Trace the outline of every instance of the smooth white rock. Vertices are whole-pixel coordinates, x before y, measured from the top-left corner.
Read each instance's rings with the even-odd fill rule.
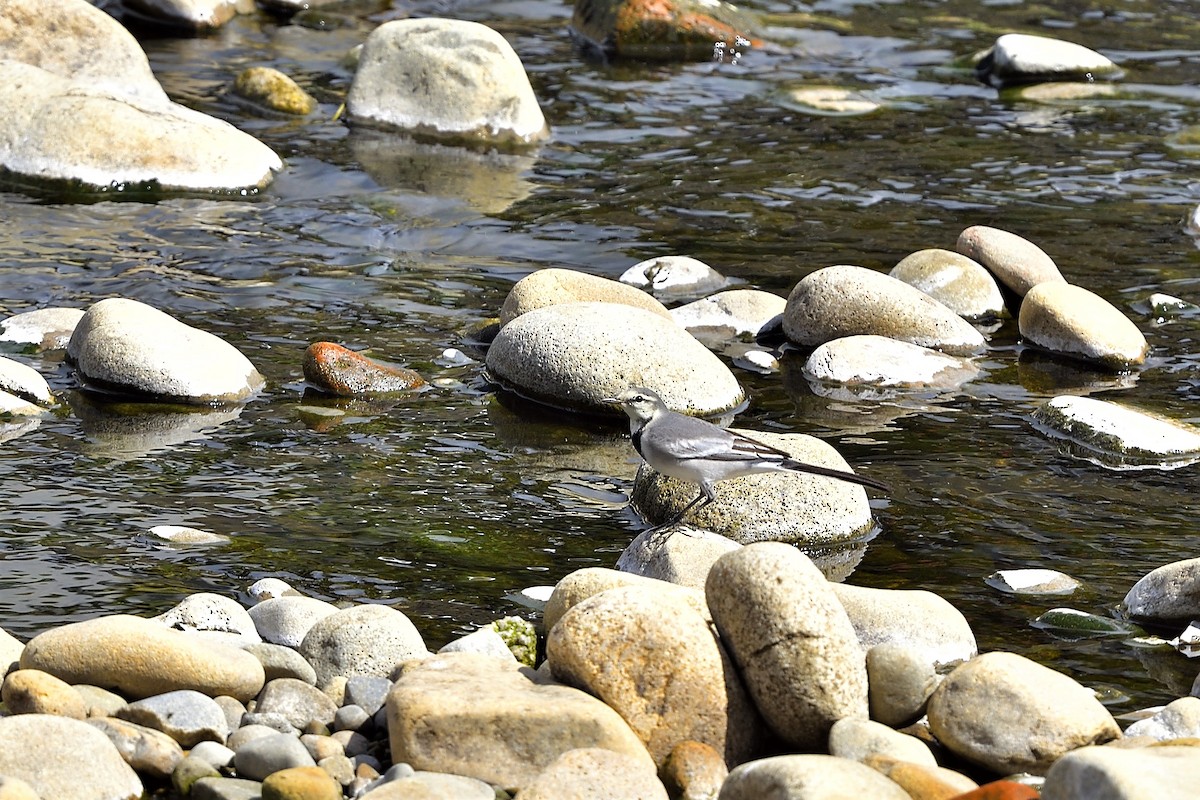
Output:
[[[219,543],[229,541],[229,537],[203,530],[184,526],[166,525],[160,525],[149,529],[150,534],[167,541],[179,544],[196,544]]]
[[[212,631],[232,634],[248,643],[262,642],[250,614],[234,599],[213,593],[197,593],[188,596],[175,606],[154,619],[172,628],[187,631]]]
[[[875,335],[852,335],[821,344],[812,352],[802,368],[803,374],[809,381],[861,388],[866,387],[947,390],[955,388],[979,375],[980,371],[971,361],[904,341]]]
[[[45,410],[41,407],[8,392],[0,390],[0,415],[27,416],[34,416],[42,414]]]
[[[727,279],[706,263],[688,256],[672,255],[644,260],[627,269],[619,278],[621,282],[657,295],[701,294],[721,288],[727,284]]]
[[[27,399],[33,402],[46,407],[52,406],[56,402],[46,381],[38,371],[27,365],[9,358],[0,356],[0,389]]]
[[[1200,697],[1193,697],[1180,698],[1170,703],[1151,717],[1134,722],[1125,729],[1125,737],[1148,736],[1160,741],[1181,738],[1200,738]],[[1200,760],[1200,752],[1196,756]]]
[[[46,308],[17,314],[0,321],[0,341],[38,344],[47,349],[64,349],[75,326],[84,314],[84,310],[71,308]]]
[[[1047,569],[1030,568],[998,571],[989,576],[986,582],[1002,591],[1015,594],[1069,594],[1081,585],[1079,581],[1059,571]]]
[[[249,587],[248,592],[256,601],[260,602],[270,599],[290,594],[300,594],[286,582],[277,578],[264,578],[257,581]]]
[[[734,289],[717,293],[671,310],[671,317],[681,326],[687,328],[729,328],[739,335],[757,335],[783,313],[786,303],[785,299],[771,293],[752,289]]]
[[[1062,80],[1069,77],[1097,77],[1115,74],[1119,71],[1117,65],[1103,55],[1081,45],[1059,39],[1026,34],[1005,34],[997,38],[992,49],[990,75],[1004,83],[1032,80]]]
[[[1158,461],[1160,466],[1181,466],[1200,457],[1200,428],[1171,420],[1120,404],[1083,396],[1063,395],[1050,400],[1035,413],[1035,420],[1044,431],[1079,443],[1093,450],[1142,461]]]

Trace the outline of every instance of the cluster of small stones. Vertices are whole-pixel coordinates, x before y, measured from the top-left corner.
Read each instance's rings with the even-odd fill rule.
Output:
[[[577,571],[542,592],[541,632],[519,617],[499,620],[430,653],[420,632],[402,612],[383,604],[336,606],[268,578],[250,587],[251,607],[214,593],[193,594],[155,618],[108,615],[44,630],[24,644],[0,629],[0,799],[128,800],[162,792],[205,800],[395,800],[399,798],[716,798],[738,800],[859,796],[900,800],[1008,798],[1185,798],[1200,778],[1200,696],[1185,697],[1143,715],[1123,733],[1093,692],[1064,674],[1009,652],[977,653],[971,628],[952,606],[930,592],[872,589],[828,582],[806,555],[788,544],[766,542],[716,551],[681,535],[670,558],[689,564],[678,584],[596,566]],[[1148,574],[1126,598],[1129,613],[1145,620],[1200,616],[1200,558]]]

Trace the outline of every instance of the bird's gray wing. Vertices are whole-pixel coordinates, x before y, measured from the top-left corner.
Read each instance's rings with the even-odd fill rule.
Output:
[[[705,460],[734,462],[741,461],[778,460],[789,456],[784,452],[700,419],[679,414],[673,414],[660,423],[653,439],[657,449],[679,460]]]

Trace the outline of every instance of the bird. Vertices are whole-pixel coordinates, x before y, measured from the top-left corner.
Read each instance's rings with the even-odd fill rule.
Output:
[[[730,478],[768,472],[801,472],[849,482],[890,493],[888,484],[870,477],[798,461],[785,451],[695,417],[688,416],[669,409],[658,394],[650,389],[634,386],[615,397],[603,398],[602,402],[620,405],[629,418],[633,446],[644,461],[660,473],[697,484],[701,493],[666,524],[677,524],[694,506],[698,511],[716,500],[715,484]]]

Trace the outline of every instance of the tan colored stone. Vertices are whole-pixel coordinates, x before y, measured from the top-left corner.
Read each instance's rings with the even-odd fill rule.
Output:
[[[644,291],[613,280],[573,270],[555,268],[539,269],[513,285],[501,308],[501,324],[505,325],[525,313],[546,306],[566,303],[594,301],[625,304],[642,309],[671,319],[670,313],[662,303]]]
[[[1021,336],[1036,345],[1050,351],[1097,363],[1114,370],[1129,369],[1144,364],[1149,348],[1147,341],[1135,324],[1113,305],[1089,290],[1066,283],[1048,282],[1030,289],[1022,304],[1018,321]]]
[[[864,758],[863,763],[880,772],[905,790],[913,800],[950,800],[978,788],[978,784],[965,775],[933,764],[920,764],[883,755],[872,755]]]
[[[310,767],[295,767],[281,770],[271,774],[264,779],[262,785],[262,800],[341,800],[343,795],[342,788],[326,771],[316,766]]]
[[[583,748],[565,752],[549,765],[518,793],[515,800],[562,800],[592,798],[621,798],[625,800],[667,800],[668,795],[663,785],[652,769],[648,769],[643,761],[624,754],[598,748]]]
[[[568,610],[592,596],[609,589],[627,586],[663,586],[674,587],[687,602],[707,619],[711,619],[702,589],[676,586],[657,579],[601,567],[586,567],[566,575],[556,585],[543,612],[543,626],[548,633]]]
[[[957,239],[956,248],[958,252],[978,262],[994,274],[998,280],[1020,296],[1025,296],[1031,288],[1045,282],[1066,282],[1055,262],[1038,246],[1018,235],[1001,229],[984,226],[971,226],[964,230]]]
[[[0,696],[10,714],[49,714],[83,720],[87,715],[87,705],[81,695],[69,684],[43,671],[35,669],[19,669],[8,674],[0,688]]]

